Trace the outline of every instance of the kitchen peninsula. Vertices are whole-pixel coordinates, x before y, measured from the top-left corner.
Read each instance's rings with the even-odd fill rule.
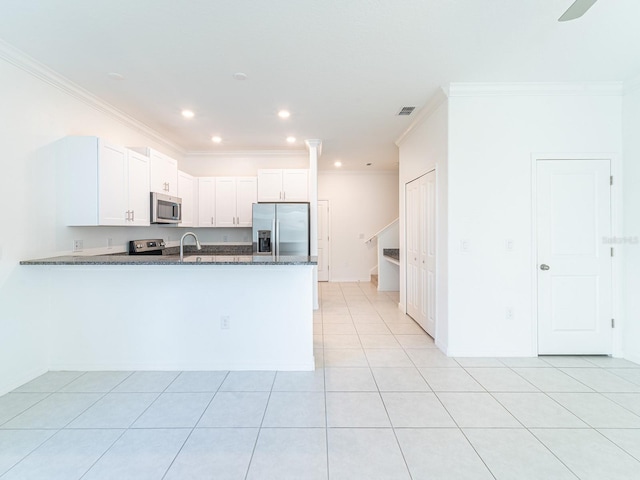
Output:
[[[176,255],[148,256],[123,255],[65,256],[20,262],[30,270],[30,275],[46,275],[46,295],[36,300],[49,303],[49,326],[50,370],[313,370],[313,269],[317,262],[316,257],[237,256],[188,254],[182,262]]]

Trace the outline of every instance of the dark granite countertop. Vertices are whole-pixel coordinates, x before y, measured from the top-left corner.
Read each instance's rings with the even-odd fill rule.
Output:
[[[180,261],[179,255],[170,255],[148,256],[144,255],[132,256],[124,254],[118,255],[107,255],[63,256],[21,261],[20,265],[255,265],[317,265],[317,256],[298,256],[242,255],[217,255],[197,254],[190,252],[185,254],[184,261]]]
[[[401,260],[400,259],[400,253],[399,249],[383,249],[383,256],[385,256],[393,259],[397,261]]]

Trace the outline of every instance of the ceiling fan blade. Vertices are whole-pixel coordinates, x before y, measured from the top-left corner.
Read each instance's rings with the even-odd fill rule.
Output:
[[[575,0],[574,2],[558,20],[558,21],[562,22],[577,19],[583,15],[594,5],[597,0]]]

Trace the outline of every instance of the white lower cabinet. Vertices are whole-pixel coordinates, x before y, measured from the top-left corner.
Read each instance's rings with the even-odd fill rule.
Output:
[[[252,205],[257,202],[257,177],[217,177],[215,189],[215,223],[217,227],[252,227]]]
[[[182,201],[182,219],[179,226],[188,227],[194,226],[196,217],[195,215],[196,209],[195,187],[194,177],[184,172],[180,171],[178,173],[178,185],[177,192],[178,196]]]
[[[149,225],[149,158],[98,137],[67,137],[59,143],[58,164],[67,226],[142,226]]]

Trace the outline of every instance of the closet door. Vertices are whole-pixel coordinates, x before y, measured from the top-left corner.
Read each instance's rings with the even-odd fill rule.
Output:
[[[436,289],[436,194],[435,171],[431,171],[406,185],[406,247],[407,251],[406,262],[406,272],[407,312],[430,336],[435,336],[436,313],[435,309]]]
[[[419,273],[420,253],[420,179],[411,182],[406,185],[406,251],[406,290],[407,314],[417,321],[420,315],[420,277]]]

